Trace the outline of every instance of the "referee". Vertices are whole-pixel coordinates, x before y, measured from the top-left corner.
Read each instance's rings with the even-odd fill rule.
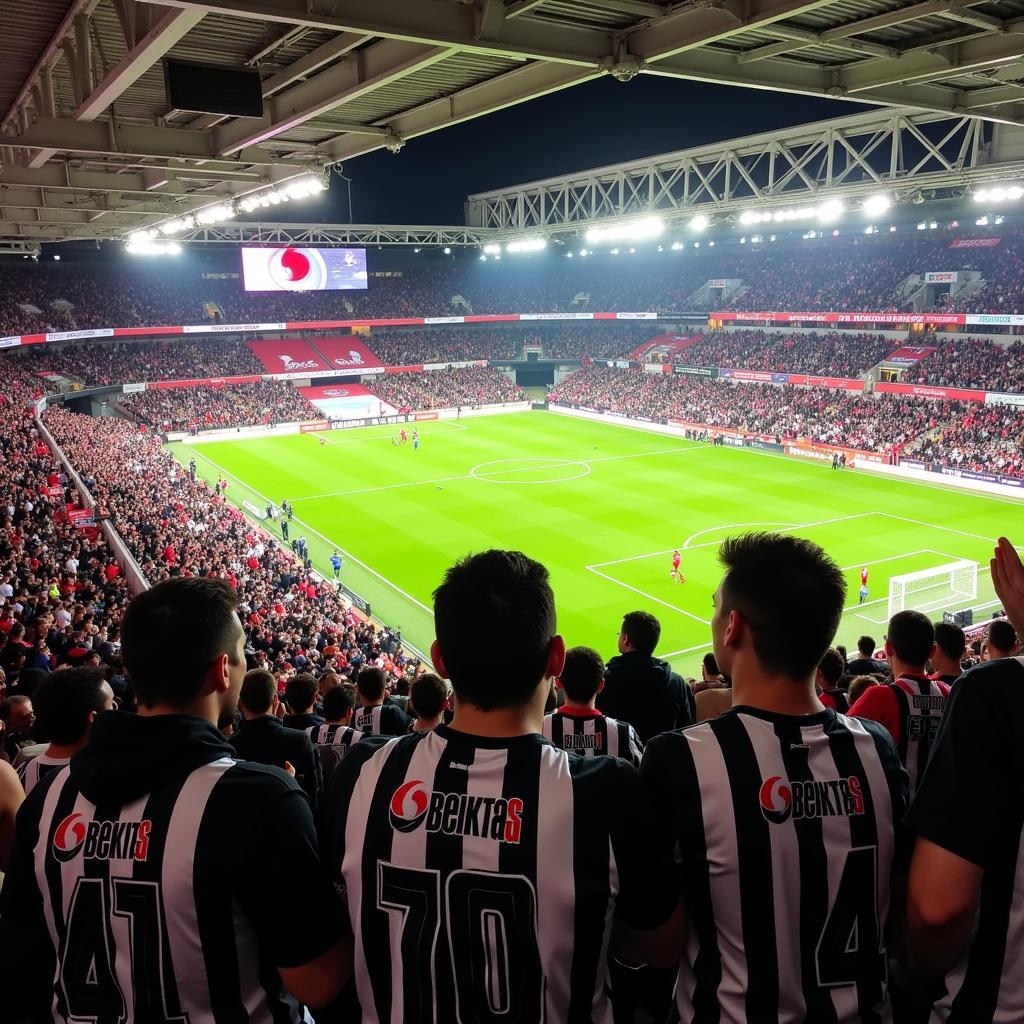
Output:
[[[727,540],[719,553],[726,572],[715,594],[711,630],[716,661],[733,682],[733,707],[716,719],[680,732],[653,737],[645,751],[642,768],[665,823],[675,836],[692,916],[690,946],[680,965],[676,994],[678,1017],[689,1024],[746,1024],[750,1022],[855,1024],[888,1022],[885,934],[895,849],[894,827],[907,806],[907,778],[888,733],[878,724],[847,718],[823,706],[815,694],[815,669],[834,635],[844,606],[845,584],[840,568],[811,542],[786,535],[757,533]]]
[[[122,655],[139,703],[138,715],[109,711],[95,721],[86,747],[65,767],[42,778],[20,811],[14,851],[0,901],[0,962],[19,984],[8,986],[6,998],[24,997],[25,1006],[3,1007],[11,1016],[60,1021],[188,1022],[194,1024],[246,1021],[297,1022],[305,1018],[300,1002],[317,1008],[331,1001],[350,973],[351,956],[333,889],[321,880],[312,815],[302,791],[283,770],[234,760],[233,750],[216,729],[217,721],[233,712],[245,671],[244,640],[232,587],[217,578],[169,579],[137,597],[123,616]],[[274,884],[275,872],[288,877],[287,888]]]

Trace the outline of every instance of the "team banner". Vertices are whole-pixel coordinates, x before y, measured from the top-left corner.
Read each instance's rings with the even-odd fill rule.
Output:
[[[54,342],[83,339],[89,339],[107,337],[112,337],[114,334],[114,328],[104,328],[100,329],[88,329],[60,332],[51,332],[45,334],[45,340],[49,342]]]
[[[219,388],[227,385],[249,383],[254,383],[263,379],[260,375],[244,375],[240,376],[218,377],[198,379],[186,379],[171,381],[164,381],[150,382],[141,387],[145,390],[161,390],[182,388],[203,387]]]
[[[327,359],[329,365],[343,371],[362,370],[383,367],[381,359],[367,347],[364,341],[353,335],[344,335],[316,339],[314,343],[319,352]]]
[[[907,395],[946,400],[955,400],[982,403],[986,402],[986,392],[981,390],[951,388],[912,384],[882,382],[875,385],[875,392]]]
[[[129,383],[122,385],[122,392],[125,394],[129,394],[143,392],[146,390],[146,382],[137,382],[135,383]]]
[[[270,374],[277,375],[284,374],[308,375],[312,373],[330,372],[331,368],[314,350],[307,340],[299,338],[253,341],[246,343]]]
[[[995,248],[1001,243],[1002,237],[985,237],[983,238],[958,238],[953,240],[947,248],[952,249]]]
[[[223,324],[218,323],[201,325],[186,325],[179,329],[182,333],[189,334],[249,332],[262,331],[284,331],[288,325],[282,322],[276,323]]]
[[[811,387],[863,392],[865,387],[865,381],[858,379],[851,379],[815,376],[799,374],[789,374],[789,384]]]
[[[680,365],[674,365],[669,368],[676,374],[683,374],[696,376],[713,377],[717,377],[719,372],[717,368]]]
[[[960,325],[973,322],[967,314],[949,314],[927,313],[923,314],[880,312],[799,312],[753,311],[748,312],[720,311],[709,314],[709,320],[732,321],[753,321],[767,323],[797,323],[802,322],[876,324],[908,324]]]
[[[925,272],[925,283],[953,283],[957,281],[959,277],[958,272]]]
[[[1024,406],[1024,394],[1013,394],[985,392],[985,403],[995,405]]]
[[[898,349],[888,356],[885,361],[893,364],[907,366],[915,364],[933,353],[937,350],[935,346],[911,346],[907,345]]]
[[[312,401],[331,399],[359,398],[374,397],[369,390],[357,384],[311,386],[300,388],[300,392],[308,399]]]

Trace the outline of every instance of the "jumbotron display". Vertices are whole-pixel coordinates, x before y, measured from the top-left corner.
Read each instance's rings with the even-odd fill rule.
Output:
[[[362,290],[367,288],[366,252],[363,248],[266,247],[242,247],[244,290],[252,292],[283,291]]]

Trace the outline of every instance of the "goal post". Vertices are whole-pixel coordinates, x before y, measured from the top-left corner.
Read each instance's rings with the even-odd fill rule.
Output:
[[[929,569],[892,576],[889,583],[888,612],[890,618],[896,613],[908,608],[924,611],[935,610],[945,604],[959,604],[976,599],[978,590],[978,563],[968,560],[959,560]]]

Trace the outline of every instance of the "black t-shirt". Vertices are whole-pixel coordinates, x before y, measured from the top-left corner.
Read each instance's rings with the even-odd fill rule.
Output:
[[[1018,910],[1024,881],[1024,658],[1009,658],[987,663],[966,672],[952,688],[931,758],[908,815],[909,825],[932,843],[984,869],[979,914],[971,946],[946,979],[946,995],[936,1004],[933,1019],[951,1024],[975,1024],[983,1021],[1024,1019],[1024,977],[1019,968],[1024,952],[1024,916]]]

